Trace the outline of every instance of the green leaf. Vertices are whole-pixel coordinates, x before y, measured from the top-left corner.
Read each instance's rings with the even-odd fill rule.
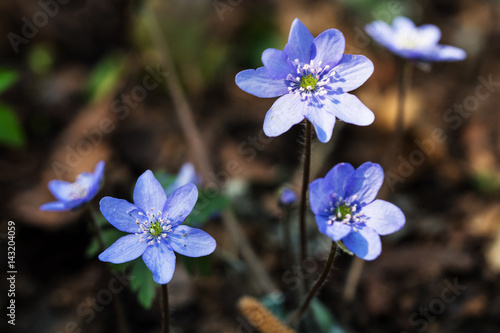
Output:
[[[199,226],[206,222],[215,214],[219,213],[223,211],[229,206],[230,202],[229,198],[222,193],[218,193],[214,195],[209,192],[200,189],[198,200],[192,212],[187,219],[185,223],[187,225],[195,225]]]
[[[165,190],[172,185],[175,181],[177,177],[176,175],[166,173],[166,172],[162,170],[158,170],[153,172],[155,178],[159,181],[161,185]]]
[[[15,83],[18,81],[19,77],[18,73],[15,70],[7,69],[0,68],[0,94],[2,93],[9,88]]]
[[[337,245],[341,250],[349,255],[354,256],[354,253],[352,252],[344,245],[342,241],[337,241],[336,243]]]
[[[12,108],[4,104],[0,104],[0,142],[14,148],[22,148],[25,144],[25,135],[17,116]]]
[[[316,322],[320,329],[322,333],[344,333],[346,332],[342,329],[328,310],[319,300],[313,299],[311,306],[311,310]]]
[[[285,302],[285,297],[281,292],[276,292],[263,296],[259,301],[277,318],[285,322],[286,316]]]
[[[156,291],[158,284],[154,282],[151,271],[147,267],[144,263],[142,259],[136,260],[131,273],[131,280],[130,284],[131,290],[137,292],[138,302],[146,309],[151,308],[152,303],[155,297]]]
[[[27,62],[32,72],[38,75],[44,75],[48,74],[51,70],[53,66],[54,62],[54,53],[53,49],[50,44],[45,43],[41,43],[33,46],[29,51]]]
[[[194,257],[178,256],[176,257],[181,260],[184,265],[188,274],[192,276],[198,274],[204,277],[208,277],[212,275],[212,269],[211,260],[209,256],[200,257],[192,258]]]
[[[124,67],[124,61],[122,57],[118,56],[109,56],[98,63],[91,73],[87,83],[86,89],[90,99],[93,101],[98,101],[112,93],[116,87],[122,75]]]

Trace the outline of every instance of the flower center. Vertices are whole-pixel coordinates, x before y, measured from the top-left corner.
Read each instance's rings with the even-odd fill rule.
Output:
[[[329,214],[328,224],[331,225],[336,222],[346,224],[352,227],[355,232],[357,229],[365,224],[365,216],[362,212],[360,208],[360,204],[355,202],[357,196],[356,195],[351,198],[351,201],[347,201],[338,196],[334,195],[330,204],[330,209],[326,210]]]
[[[307,76],[303,76],[301,79],[300,87],[306,90],[310,91],[315,89],[318,81],[318,78],[313,76],[312,74],[308,74]]]
[[[427,46],[426,40],[422,38],[419,34],[417,30],[413,30],[410,32],[406,31],[397,33],[394,37],[395,43],[400,48],[406,50],[412,50],[420,48]]]
[[[149,245],[153,245],[155,241],[159,244],[161,241],[161,239],[165,239],[169,233],[173,232],[171,223],[173,222],[168,218],[169,214],[168,213],[164,215],[160,210],[155,214],[153,208],[151,208],[150,212],[146,212],[146,215],[141,212],[137,214],[146,220],[141,220],[141,218],[136,218],[136,223],[139,227],[138,232],[135,234],[140,236],[140,241],[147,241]]]
[[[342,204],[337,206],[335,210],[337,220],[342,221],[351,217],[352,216],[352,212],[351,207],[347,206],[346,203],[342,203]]]
[[[82,175],[78,175],[75,182],[70,185],[70,189],[68,194],[70,198],[74,200],[81,199],[87,196],[89,192],[90,188],[90,184],[88,180],[84,177]]]
[[[303,100],[314,98],[316,101],[321,103],[319,100],[330,91],[332,90],[328,85],[334,81],[335,71],[330,69],[330,66],[321,67],[321,61],[316,65],[312,59],[309,64],[300,64],[299,60],[297,59],[293,62],[296,67],[296,73],[292,73],[287,76],[286,80],[289,92],[295,94],[299,94]]]
[[[158,219],[155,223],[150,226],[149,231],[152,236],[155,237],[159,236],[162,232],[162,230],[159,222]]]

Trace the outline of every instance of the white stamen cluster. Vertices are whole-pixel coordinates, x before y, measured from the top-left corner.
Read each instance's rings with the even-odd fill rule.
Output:
[[[169,215],[168,213],[164,215],[160,210],[155,215],[153,207],[152,209],[151,207],[150,212],[146,212],[146,216],[141,212],[138,213],[138,215],[147,219],[148,220],[142,221],[140,217],[136,219],[136,224],[140,227],[136,235],[140,236],[140,241],[147,241],[149,245],[153,245],[155,241],[159,244],[162,238],[165,239],[169,233],[173,231],[172,229],[171,220],[169,220]]]
[[[413,30],[410,32],[405,31],[401,32],[395,34],[394,39],[395,44],[401,49],[408,50],[412,50],[418,48],[424,47],[426,44],[426,40],[422,38],[419,34],[417,30]]]
[[[89,192],[90,188],[90,186],[89,182],[84,179],[82,175],[78,175],[75,182],[70,185],[70,189],[68,194],[70,198],[74,200],[81,199],[87,196]]]
[[[351,226],[355,232],[359,230],[355,227],[364,222],[364,214],[361,210],[361,205],[355,202],[357,195],[355,195],[348,200],[344,200],[341,196],[333,195],[330,199],[329,204],[329,208],[324,210],[329,214],[329,219],[327,223],[331,225],[335,222],[339,222]]]
[[[309,64],[301,65],[298,59],[295,59],[294,63],[297,67],[296,74],[289,74],[286,79],[290,85],[288,86],[289,93],[297,94],[301,96],[302,100],[309,98],[324,96],[328,93],[327,85],[332,82],[332,78],[335,74],[334,69],[330,70],[330,66],[321,67],[322,62],[320,60],[316,67],[312,59]],[[302,86],[302,82],[303,78],[308,76],[309,74],[313,79],[317,80],[314,86],[309,85],[305,87]]]

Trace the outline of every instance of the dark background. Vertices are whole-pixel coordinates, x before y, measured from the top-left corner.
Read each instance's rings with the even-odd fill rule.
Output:
[[[292,20],[299,17],[315,36],[329,28],[341,29],[346,38],[346,54],[364,54],[374,62],[375,74],[354,93],[377,115],[369,128],[337,123],[330,143],[315,143],[313,155],[313,178],[322,177],[337,162],[348,162],[357,167],[365,161],[382,163],[390,145],[396,109],[398,69],[394,57],[363,34],[365,24],[376,19],[388,20],[400,13],[410,17],[419,25],[432,22],[443,30],[441,42],[466,49],[467,60],[455,63],[437,63],[424,70],[415,68],[407,102],[405,134],[401,153],[386,170],[396,189],[387,198],[405,212],[407,223],[400,232],[383,238],[383,252],[377,260],[365,263],[353,300],[343,296],[353,258],[341,255],[319,297],[344,332],[499,332],[500,305],[500,153],[498,84],[478,89],[484,81],[500,82],[498,1],[452,1],[215,1],[175,0],[153,2],[88,0],[52,1],[44,23],[43,7],[38,1],[0,1],[0,67],[17,70],[20,80],[0,98],[14,109],[22,128],[25,144],[0,146],[0,198],[2,249],[6,248],[7,221],[16,222],[16,327],[6,325],[6,316],[0,321],[3,332],[114,332],[117,326],[112,305],[92,308],[88,302],[109,286],[101,261],[84,256],[92,235],[84,212],[51,213],[38,211],[39,205],[53,200],[46,183],[58,177],[72,182],[78,173],[92,170],[99,159],[106,161],[105,184],[92,203],[106,195],[128,199],[138,176],[148,169],[177,172],[185,161],[197,161],[181,128],[165,79],[138,100],[130,96],[150,72],[160,68],[161,47],[152,42],[144,7],[151,8],[161,24],[158,31],[170,48],[182,87],[189,100],[209,158],[215,172],[212,182],[223,185],[232,201],[231,209],[275,285],[290,298],[291,283],[285,274],[292,269],[281,247],[280,210],[275,193],[285,183],[299,190],[302,137],[300,124],[272,141],[262,133],[263,118],[275,99],[260,99],[240,91],[233,82],[238,71],[261,66],[260,55],[267,47],[284,48]],[[203,226],[219,243],[213,256],[211,276],[189,275],[179,263],[170,288],[173,332],[245,332],[236,304],[241,295],[264,296],[252,279],[252,267],[243,259],[220,217],[214,217]],[[133,291],[119,291],[130,332],[158,332],[160,311],[157,299],[149,311],[141,308]],[[310,253],[318,253],[312,268],[301,267],[311,282],[319,273],[329,249],[309,215]],[[2,277],[2,308],[6,308],[8,283]],[[463,286],[448,303],[453,283]],[[36,32],[24,27],[38,18]],[[12,33],[25,39],[13,47]],[[69,166],[62,171],[54,168],[58,163]],[[441,128],[440,141],[432,135]]]

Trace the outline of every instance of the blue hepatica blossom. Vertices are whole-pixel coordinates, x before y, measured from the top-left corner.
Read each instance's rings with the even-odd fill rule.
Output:
[[[405,223],[405,216],[399,208],[388,202],[381,200],[374,200],[383,182],[384,174],[381,166],[368,161],[355,170],[351,164],[341,163],[332,168],[324,178],[317,179],[309,185],[311,207],[320,231],[335,241],[342,241],[346,247],[360,258],[367,260],[373,260],[379,256],[382,248],[379,235],[386,235],[401,229]]]
[[[297,200],[297,196],[295,192],[289,188],[286,187],[281,190],[279,201],[280,205],[285,206],[289,206],[294,204]]]
[[[275,49],[268,49],[263,52],[262,59],[264,66],[255,70],[251,69],[240,72],[236,77],[236,84],[243,90],[258,97],[269,98],[281,96],[272,106],[266,115],[263,128],[266,135],[273,137],[278,136],[306,118],[313,124],[319,140],[327,143],[331,137],[336,118],[348,123],[365,126],[371,124],[374,120],[374,115],[356,96],[347,93],[361,86],[371,75],[374,69],[372,62],[364,56],[344,54],[345,44],[345,38],[339,30],[333,29],[326,30],[315,38],[300,20],[295,19],[291,27],[288,42],[283,51]]]
[[[423,25],[418,27],[409,19],[405,17],[395,17],[391,26],[382,21],[375,21],[368,24],[365,29],[367,33],[379,43],[398,56],[409,59],[422,62],[451,61],[458,61],[466,58],[466,54],[464,50],[453,46],[437,44],[441,36],[441,31],[437,26],[430,24]]]
[[[168,198],[165,192],[150,170],[140,176],[136,184],[133,195],[134,205],[125,200],[105,196],[100,202],[100,208],[103,215],[114,227],[130,234],[120,238],[111,246],[99,255],[99,260],[118,264],[133,260],[141,256],[147,267],[152,271],[155,282],[166,285],[171,279],[174,273],[176,259],[174,252],[191,257],[198,257],[207,255],[213,252],[216,246],[215,240],[205,232],[199,229],[189,227],[181,224],[191,212],[198,198],[198,192],[196,186],[191,183],[182,186],[174,191]]]
[[[105,163],[104,161],[99,161],[93,173],[88,172],[84,172],[78,175],[74,183],[70,183],[66,181],[58,180],[53,180],[49,182],[48,187],[51,192],[58,201],[48,203],[41,206],[40,209],[44,211],[54,211],[75,210],[82,207],[86,203],[94,198],[101,186],[104,171]]]
[[[178,174],[173,183],[166,188],[166,192],[167,196],[174,192],[178,188],[184,185],[189,183],[193,183],[196,185],[201,184],[202,180],[200,175],[197,174],[193,164],[189,163],[184,163],[180,170]]]

